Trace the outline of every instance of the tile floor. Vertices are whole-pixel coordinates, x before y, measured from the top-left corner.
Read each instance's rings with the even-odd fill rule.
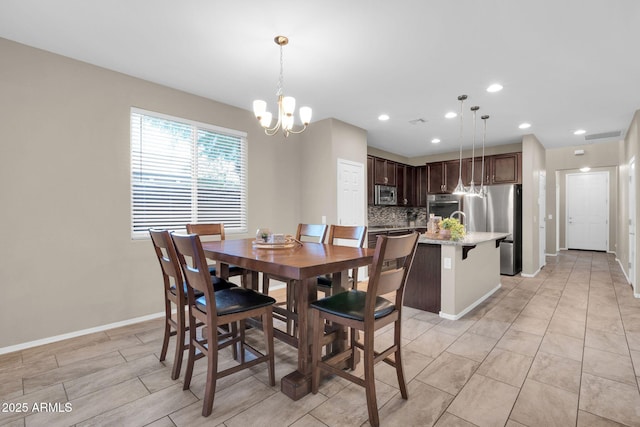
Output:
[[[634,298],[612,254],[566,251],[547,259],[547,266],[536,278],[502,277],[502,289],[459,321],[442,320],[434,314],[406,308],[403,323],[405,373],[408,381],[409,401],[400,398],[393,370],[383,363],[376,367],[378,403],[382,426],[640,426],[640,300]],[[268,387],[266,368],[262,365],[220,380],[212,415],[207,419],[200,416],[205,376],[204,363],[198,361],[191,389],[183,392],[181,381],[170,380],[171,359],[162,364],[158,359],[162,335],[162,321],[155,320],[0,356],[0,425],[19,426],[227,426],[368,426],[364,390],[339,378],[326,379],[318,393],[292,402],[275,387]],[[296,351],[276,340],[276,380],[295,368]],[[33,411],[33,404],[60,402],[62,406],[41,412]],[[390,339],[390,331],[381,331],[377,339],[382,343]],[[15,402],[27,406],[28,413],[16,412]],[[226,355],[221,364],[226,365],[232,359]]]

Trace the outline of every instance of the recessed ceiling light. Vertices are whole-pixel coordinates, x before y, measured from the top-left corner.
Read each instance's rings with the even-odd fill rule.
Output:
[[[579,130],[573,131],[574,135],[582,135],[586,133],[586,130],[582,129],[577,129]]]
[[[495,84],[491,84],[487,89],[486,88],[487,92],[498,92],[502,90],[503,88],[503,86],[502,85],[498,83],[493,83]]]
[[[588,167],[584,167],[580,168],[581,173],[582,172],[586,172],[590,171],[590,167],[586,166]]]
[[[436,144],[441,142],[441,140],[437,138],[435,138],[431,140],[431,144],[432,143]]]
[[[457,117],[457,113],[453,112],[449,112],[445,114],[445,118],[448,118],[449,119]]]
[[[526,123],[521,123],[518,127],[521,129],[527,129],[531,127],[531,125],[532,124],[524,122]]]
[[[389,120],[390,117],[386,114],[381,114],[378,118],[378,120],[382,121],[386,121]]]

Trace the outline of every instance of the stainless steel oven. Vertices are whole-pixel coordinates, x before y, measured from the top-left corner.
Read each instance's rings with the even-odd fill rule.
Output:
[[[462,197],[458,195],[448,194],[431,194],[427,196],[427,219],[432,214],[444,218],[448,218],[453,212],[461,210],[461,205]]]

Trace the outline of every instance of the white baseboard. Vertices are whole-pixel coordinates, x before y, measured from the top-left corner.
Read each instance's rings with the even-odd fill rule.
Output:
[[[81,336],[129,325],[166,316],[164,312],[160,312],[127,320],[99,326],[55,336],[33,341],[23,343],[6,347],[0,348],[0,355],[38,346]]]
[[[536,277],[539,272],[540,274],[541,268],[538,268],[533,274],[529,274],[521,272],[520,274],[522,277],[531,278]]]
[[[558,255],[557,253],[551,254],[545,253],[545,256],[557,257]]]
[[[439,316],[446,319],[451,320],[457,320],[461,318],[480,304],[494,293],[501,287],[501,282],[497,286],[481,297],[458,314],[456,315],[448,314],[441,311],[439,312]]]

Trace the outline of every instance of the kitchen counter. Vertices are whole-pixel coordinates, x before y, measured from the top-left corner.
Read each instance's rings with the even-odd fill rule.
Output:
[[[426,224],[422,225],[418,224],[414,226],[389,225],[384,225],[380,226],[380,225],[369,226],[368,232],[377,232],[392,231],[390,232],[399,231],[409,230],[422,229],[426,229]]]
[[[507,237],[507,233],[474,232],[469,234],[462,240],[458,241],[430,239],[421,235],[411,271],[405,289],[404,305],[437,313],[442,317],[453,320],[461,318],[500,288],[500,241]]]

